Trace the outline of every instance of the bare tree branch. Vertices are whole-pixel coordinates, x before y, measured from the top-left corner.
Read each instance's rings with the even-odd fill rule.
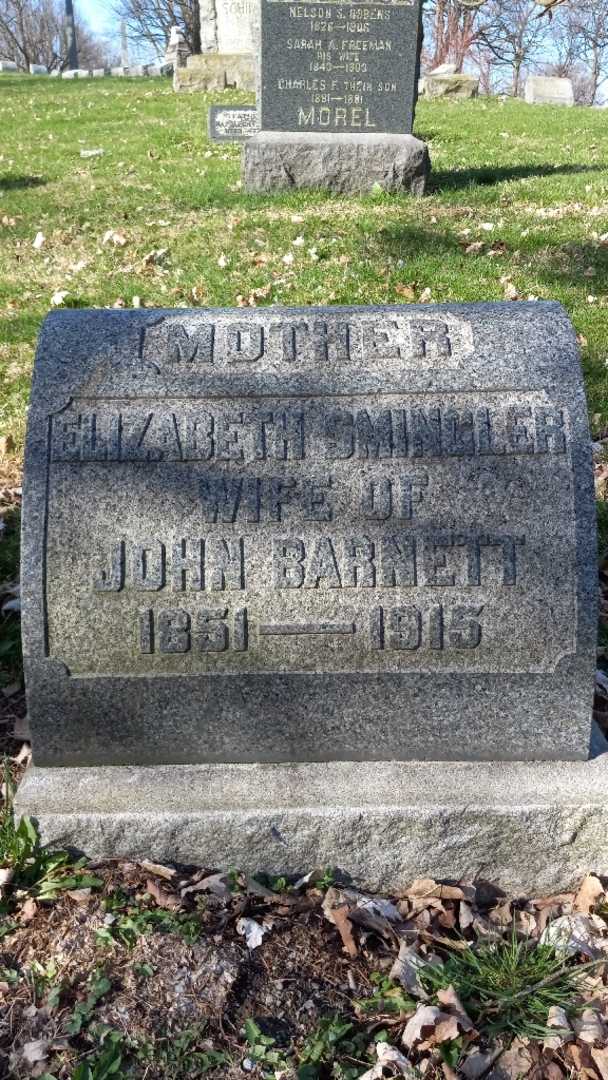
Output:
[[[68,61],[64,10],[61,0],[0,0],[0,58],[14,61],[20,69],[28,71],[30,64],[44,64],[49,70],[64,69]],[[81,21],[75,20],[79,43],[80,63],[86,67],[104,67],[109,58],[104,43],[93,35]]]

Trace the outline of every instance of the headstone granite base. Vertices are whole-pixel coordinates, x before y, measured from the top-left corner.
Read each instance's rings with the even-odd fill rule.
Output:
[[[223,91],[227,89],[238,89],[254,92],[256,87],[254,59],[250,54],[232,54],[207,53],[189,56],[185,67],[174,67],[173,89],[177,92],[196,92]]]
[[[429,153],[425,143],[409,134],[308,133],[261,131],[246,142],[243,149],[243,182],[245,190],[250,193],[299,188],[324,188],[340,193],[356,193],[368,191],[378,187],[389,193],[407,192],[419,196],[425,193],[431,167]]]
[[[16,810],[37,820],[44,843],[83,851],[93,860],[121,856],[278,874],[305,872],[316,866],[338,867],[364,888],[393,890],[416,877],[463,880],[486,879],[509,892],[557,892],[569,888],[591,868],[601,874],[608,874],[608,757],[606,743],[597,735],[594,759],[574,762],[353,762],[32,768],[18,791]]]
[[[455,99],[466,99],[477,98],[479,91],[479,78],[462,73],[453,74],[443,73],[429,73],[424,80],[424,93],[427,98],[433,99],[447,97]]]

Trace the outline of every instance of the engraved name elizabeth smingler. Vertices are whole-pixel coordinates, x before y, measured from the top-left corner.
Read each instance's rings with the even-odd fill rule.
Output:
[[[454,406],[455,395],[446,403],[387,395],[386,408],[381,395],[373,399],[246,399],[172,403],[69,405],[52,423],[50,464],[107,468],[118,464],[126,484],[138,477],[183,462],[185,478],[180,497],[191,500],[186,535],[166,535],[141,513],[126,533],[104,543],[89,566],[89,589],[97,596],[132,596],[130,638],[138,654],[237,653],[271,648],[278,638],[303,638],[323,648],[349,648],[349,641],[369,652],[478,650],[484,643],[484,610],[488,594],[511,593],[520,582],[527,541],[524,530],[470,526],[435,527],[437,500],[466,514],[467,490],[445,490],[454,462],[510,461],[542,463],[567,454],[567,415],[561,408],[539,404]]]

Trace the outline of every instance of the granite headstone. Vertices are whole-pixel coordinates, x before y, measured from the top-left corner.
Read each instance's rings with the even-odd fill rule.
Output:
[[[427,98],[435,99],[442,97],[448,97],[456,99],[468,99],[478,97],[480,78],[463,73],[453,74],[441,74],[431,73],[424,77],[424,93]]]
[[[287,0],[258,0],[258,104],[260,112],[260,132],[245,143],[243,150],[243,185],[248,192],[264,192],[288,188],[317,187],[347,193],[373,190],[378,187],[391,192],[424,193],[430,168],[427,146],[411,134],[417,94],[421,37],[421,0],[376,0],[368,5],[330,1],[326,6],[291,3]]]
[[[419,0],[391,0],[367,4],[330,2],[322,6],[294,3],[289,0],[261,0],[261,126],[264,131],[387,133],[407,134],[412,131],[418,72]]]
[[[529,76],[526,81],[525,88],[525,99],[528,104],[541,104],[562,105],[571,108],[575,103],[573,86],[572,81],[568,78],[541,76]]]
[[[208,122],[208,132],[210,140],[217,142],[241,141],[254,135],[259,129],[258,112],[256,106],[231,106],[213,105],[209,107]]]
[[[589,434],[575,334],[562,308],[550,302],[416,307],[52,313],[43,327],[36,361],[26,450],[23,567],[23,631],[28,706],[37,765],[67,765],[417,759],[584,759],[589,751],[595,646],[595,524]]]
[[[252,29],[254,0],[215,0],[216,46],[218,52],[229,54],[252,53],[254,49]]]

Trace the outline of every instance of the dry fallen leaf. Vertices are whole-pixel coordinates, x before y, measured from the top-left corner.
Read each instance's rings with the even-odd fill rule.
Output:
[[[352,957],[358,956],[358,949],[352,933],[352,926],[349,917],[349,910],[346,906],[332,909],[331,920],[337,928],[342,940],[345,951]]]
[[[168,248],[153,249],[145,255],[142,260],[142,267],[149,267],[160,264],[165,258],[168,253]]]
[[[139,864],[146,873],[169,880],[175,877],[176,873],[175,869],[143,859]]]
[[[487,1080],[520,1080],[528,1075],[533,1063],[532,1057],[528,1049],[527,1041],[516,1037],[508,1049],[500,1055],[495,1067],[488,1074]]]
[[[459,1072],[468,1080],[479,1080],[487,1075],[490,1068],[502,1051],[498,1049],[486,1053],[479,1051],[475,1051],[459,1063]]]
[[[18,765],[28,764],[32,756],[31,744],[24,742],[16,756],[12,760]]]
[[[581,955],[596,959],[606,956],[608,949],[608,941],[604,935],[607,928],[603,920],[593,915],[588,916],[579,913],[571,915],[563,915],[548,924],[540,938],[541,944],[551,944],[556,951],[568,956]]]
[[[588,915],[599,899],[604,896],[605,891],[599,878],[593,874],[589,874],[584,880],[575,896],[574,901],[573,908],[575,912],[580,912]]]
[[[596,1045],[605,1046],[608,1035],[608,1028],[597,1010],[590,1008],[582,1010],[580,1017],[576,1018],[574,1022],[574,1027],[578,1040],[591,1046]]]
[[[64,305],[65,301],[69,297],[69,292],[66,290],[57,290],[51,297],[50,304],[54,307],[60,307]]]
[[[448,988],[437,990],[437,997],[440,1003],[448,1008],[453,1013],[457,1020],[462,1032],[467,1033],[474,1031],[475,1027],[463,1006],[457,993],[453,986],[449,984]]]
[[[395,287],[395,293],[405,299],[414,301],[416,298],[416,293],[415,286],[411,284],[397,284]]]
[[[600,1072],[601,1080],[608,1080],[608,1049],[604,1048],[591,1048],[591,1057],[594,1063]]]
[[[400,946],[399,953],[389,973],[391,979],[400,983],[413,996],[424,1001],[428,1000],[428,995],[420,981],[420,970],[426,966],[426,960],[420,955],[417,944],[410,945],[407,941],[402,941]]]
[[[28,897],[23,904],[19,912],[19,922],[22,924],[26,924],[32,921],[38,911],[37,906],[33,898]]]
[[[384,1076],[384,1068],[390,1068],[392,1076],[395,1068],[399,1070],[397,1076],[414,1079],[420,1075],[404,1055],[395,1047],[381,1041],[376,1044],[376,1053],[379,1061],[369,1070],[360,1076],[359,1080],[381,1080]]]
[[[261,945],[263,940],[264,935],[268,932],[269,927],[265,926],[250,918],[240,918],[236,924],[236,929],[238,933],[245,937],[247,946],[251,950],[253,950]]]
[[[67,890],[66,895],[76,903],[82,905],[88,903],[91,897],[91,887],[81,889]]]
[[[211,875],[207,875],[200,880],[182,889],[181,892],[182,897],[194,892],[207,891],[223,900],[230,899],[232,894],[228,882],[228,878],[227,874],[218,873]]]
[[[0,898],[4,893],[5,889],[12,880],[14,875],[14,868],[10,867],[0,867]]]
[[[116,247],[124,247],[127,243],[127,239],[124,233],[119,232],[113,229],[108,229],[105,233],[102,239],[102,245],[105,245],[109,243]]]
[[[573,1032],[567,1014],[563,1008],[559,1006],[552,1006],[549,1010],[547,1020],[547,1028],[556,1029],[556,1034],[545,1038],[543,1044],[546,1049],[558,1049],[573,1039]]]
[[[420,1004],[415,1012],[406,1025],[401,1039],[408,1049],[419,1048],[424,1044],[430,1045],[439,1025],[454,1020],[436,1006]],[[453,1038],[457,1037],[458,1032],[456,1024],[456,1035],[447,1035],[446,1038]]]
[[[146,880],[146,892],[151,895],[156,902],[158,906],[168,910],[176,911],[180,909],[181,903],[179,898],[163,889],[158,883],[151,878]]]
[[[24,1044],[20,1050],[20,1056],[25,1065],[32,1066],[47,1059],[50,1046],[49,1040],[40,1038],[42,1039],[33,1040]]]

